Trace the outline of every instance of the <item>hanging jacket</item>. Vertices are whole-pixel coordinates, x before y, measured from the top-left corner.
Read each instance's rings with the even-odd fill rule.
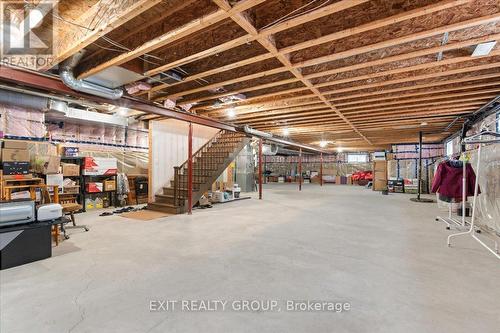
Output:
[[[433,193],[438,193],[443,196],[456,199],[457,201],[461,201],[462,197],[462,186],[463,166],[460,161],[446,161],[439,164],[433,181],[432,188]],[[476,176],[474,171],[471,165],[467,162],[466,167],[466,197],[474,195]],[[480,189],[478,189],[478,193],[480,193]]]

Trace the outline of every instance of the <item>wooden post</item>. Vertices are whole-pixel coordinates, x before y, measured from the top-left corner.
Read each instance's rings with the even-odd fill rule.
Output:
[[[263,191],[263,185],[262,187],[263,181],[263,173],[262,166],[263,160],[262,162],[263,156],[262,152],[263,144],[263,140],[259,138],[258,160],[259,158],[258,171],[259,191],[259,197],[260,201],[262,199]]]
[[[191,215],[192,213],[192,208],[193,204],[192,200],[193,190],[193,163],[192,156],[193,152],[192,149],[192,145],[193,127],[191,121],[189,124],[188,145],[188,214]]]
[[[53,202],[55,203],[59,203],[60,202],[59,197],[59,189],[58,185],[54,185],[56,186],[53,186],[54,196]],[[115,183],[116,185],[116,182]]]
[[[298,166],[299,180],[299,191],[303,190],[302,189],[302,148],[299,148],[299,162]]]
[[[321,153],[320,156],[320,171],[319,175],[320,179],[320,186],[323,186],[323,153]]]

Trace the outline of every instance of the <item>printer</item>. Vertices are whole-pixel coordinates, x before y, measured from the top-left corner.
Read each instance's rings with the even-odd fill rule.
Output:
[[[61,205],[53,203],[49,204],[39,205],[36,209],[35,201],[27,199],[19,199],[21,200],[4,201],[0,201],[0,227],[23,224],[34,222],[38,222],[53,221],[59,219],[63,216],[63,209]]]
[[[23,224],[33,222],[35,221],[35,203],[33,200],[19,199],[21,200],[4,201],[0,201],[0,227],[4,226],[13,225]]]

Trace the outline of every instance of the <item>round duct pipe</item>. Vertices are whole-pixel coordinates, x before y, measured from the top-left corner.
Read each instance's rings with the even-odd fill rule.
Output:
[[[2,104],[19,107],[30,109],[40,110],[45,111],[49,109],[49,99],[45,97],[35,96],[31,95],[27,95],[22,93],[0,89],[0,104]]]
[[[73,72],[74,68],[78,63],[83,56],[85,52],[79,52],[73,56],[62,63],[61,68],[59,72],[60,77],[64,84],[65,84],[73,90],[104,98],[113,100],[121,98],[123,95],[123,89],[112,89],[82,80],[76,79]]]
[[[277,154],[279,147],[275,144],[263,144],[262,151],[263,154],[268,156],[272,156]]]

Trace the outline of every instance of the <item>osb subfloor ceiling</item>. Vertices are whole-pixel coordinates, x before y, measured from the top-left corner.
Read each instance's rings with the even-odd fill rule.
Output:
[[[121,66],[139,73],[152,83],[152,90],[134,93],[139,97],[180,107],[191,106],[190,112],[280,135],[288,134],[291,139],[316,146],[321,139],[329,142],[328,148],[374,149],[393,143],[417,141],[419,131],[424,131],[425,141],[439,141],[459,129],[462,121],[457,121],[446,131],[447,126],[458,116],[470,114],[500,93],[500,48],[498,44],[487,55],[475,57],[471,56],[478,44],[498,40],[500,35],[500,2],[496,0],[340,0],[243,0],[239,1],[213,0],[117,0],[95,1],[86,7],[79,1],[60,1],[60,14],[82,24],[96,21],[96,12],[101,17],[92,29],[84,29],[73,24],[62,25],[59,33],[73,36],[65,39],[58,45],[59,61],[84,48],[87,52],[77,69],[79,78],[87,78],[114,66]],[[183,81],[160,81],[172,71],[183,76]],[[105,5],[114,6],[110,13]]]

